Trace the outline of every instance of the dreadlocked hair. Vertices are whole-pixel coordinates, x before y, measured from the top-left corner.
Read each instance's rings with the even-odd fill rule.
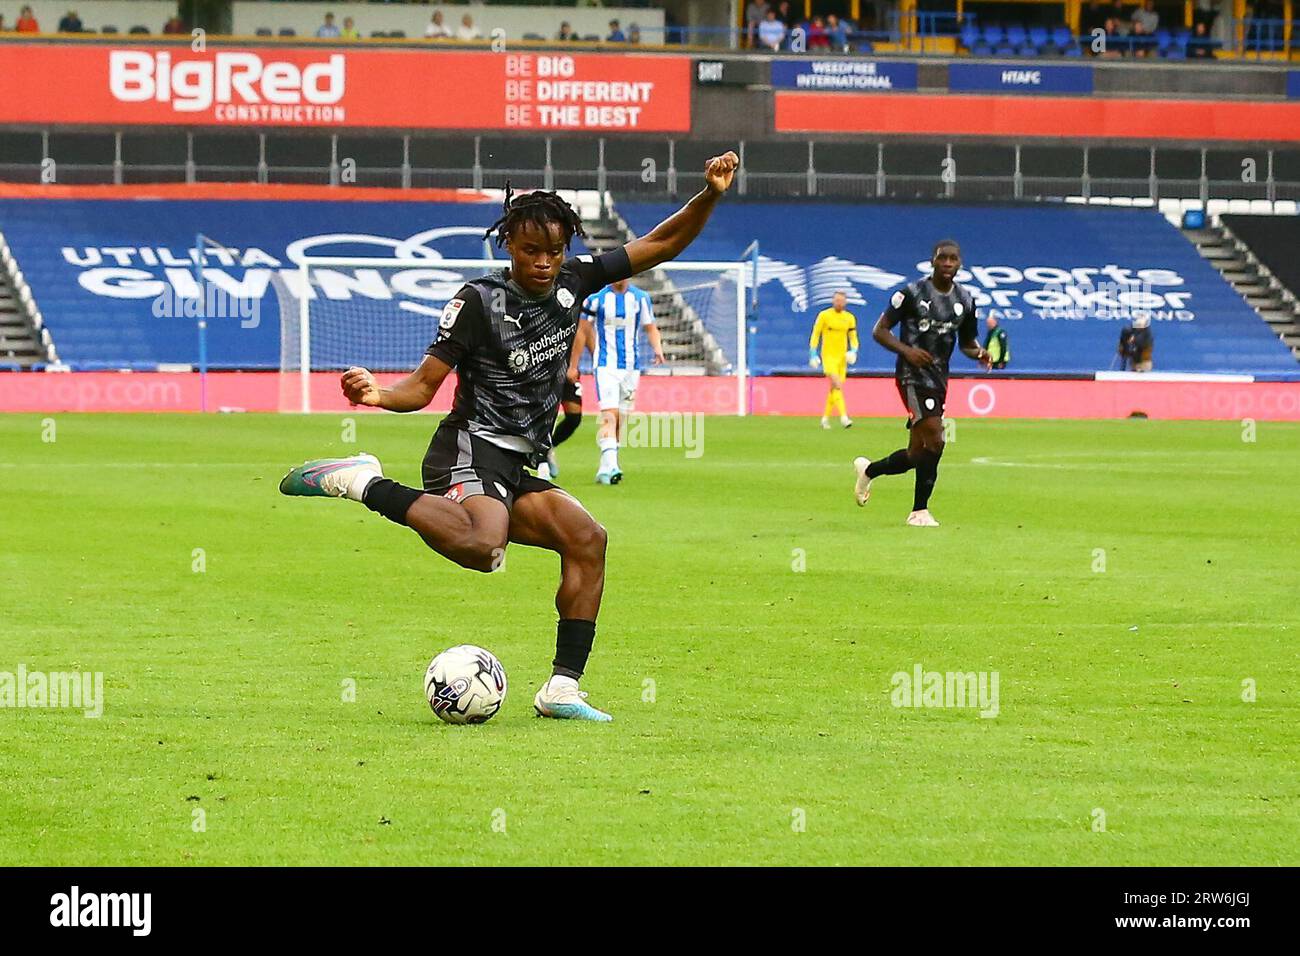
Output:
[[[586,237],[581,219],[575,210],[556,192],[537,190],[516,197],[508,180],[505,185],[505,196],[502,207],[504,214],[485,231],[484,238],[492,238],[495,232],[495,243],[500,248],[514,229],[528,222],[535,223],[544,233],[549,222],[558,222],[564,232],[566,250],[574,235]]]

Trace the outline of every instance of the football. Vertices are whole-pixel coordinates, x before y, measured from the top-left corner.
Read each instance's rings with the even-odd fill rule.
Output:
[[[427,668],[424,685],[425,695],[434,713],[443,721],[453,724],[472,724],[485,722],[498,712],[507,692],[507,681],[503,666],[492,653],[480,647],[466,644],[453,647],[437,655]]]

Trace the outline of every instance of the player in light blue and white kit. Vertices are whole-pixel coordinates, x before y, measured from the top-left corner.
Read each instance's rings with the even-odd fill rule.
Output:
[[[596,480],[607,485],[617,484],[623,479],[618,460],[619,443],[627,416],[631,413],[639,380],[642,352],[639,342],[640,329],[644,328],[653,353],[652,364],[664,362],[660,333],[655,323],[650,295],[624,280],[607,286],[584,300],[581,318],[591,324],[594,335],[587,338],[594,343],[593,364],[600,415],[598,442],[601,454]]]

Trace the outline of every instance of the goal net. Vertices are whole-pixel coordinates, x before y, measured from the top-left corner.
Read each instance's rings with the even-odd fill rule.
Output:
[[[305,413],[312,411],[313,373],[336,373],[356,364],[376,372],[407,372],[416,367],[436,335],[442,308],[467,281],[508,265],[508,259],[421,259],[312,257],[301,260],[298,270],[273,276],[280,313],[280,411]],[[745,414],[747,287],[751,265],[747,262],[672,262],[633,278],[632,283],[650,294],[665,353],[666,365],[654,367],[652,374],[721,375],[736,379],[737,414]],[[337,383],[316,384],[337,391]]]

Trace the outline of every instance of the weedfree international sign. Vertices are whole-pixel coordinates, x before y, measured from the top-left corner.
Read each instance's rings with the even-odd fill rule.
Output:
[[[825,60],[775,60],[772,64],[771,84],[774,88],[825,91],[915,91],[918,86],[918,68],[917,63],[858,59]]]

